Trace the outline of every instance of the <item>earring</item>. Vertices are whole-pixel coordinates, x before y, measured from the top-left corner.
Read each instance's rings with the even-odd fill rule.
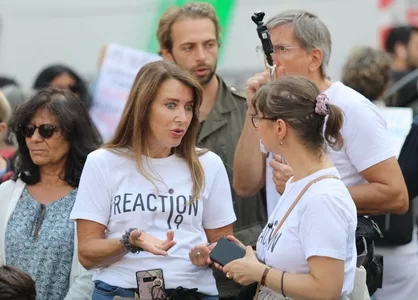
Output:
[[[282,147],[283,143],[282,142],[279,143]]]

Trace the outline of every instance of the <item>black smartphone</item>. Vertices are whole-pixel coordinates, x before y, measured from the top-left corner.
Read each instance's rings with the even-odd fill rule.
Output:
[[[214,249],[211,251],[210,256],[211,260],[223,266],[234,260],[242,258],[245,256],[245,249],[231,241],[230,241],[225,237],[221,237],[217,243]]]

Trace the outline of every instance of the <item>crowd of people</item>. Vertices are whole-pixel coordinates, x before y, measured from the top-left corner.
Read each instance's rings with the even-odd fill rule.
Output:
[[[0,265],[0,298],[30,300],[110,300],[115,298],[228,300],[233,299],[335,299],[350,300],[414,299],[418,293],[418,236],[413,201],[418,194],[418,117],[414,122],[398,157],[394,151],[387,133],[386,123],[379,109],[383,106],[412,107],[417,103],[418,29],[411,26],[394,27],[388,35],[385,50],[366,47],[355,48],[343,67],[342,81],[334,81],[327,74],[331,53],[331,33],[319,17],[304,10],[283,11],[272,16],[266,23],[274,50],[271,56],[275,67],[273,77],[269,69],[246,80],[245,93],[227,84],[216,71],[221,30],[215,9],[209,3],[197,2],[169,8],[161,17],[156,34],[163,60],[146,64],[138,72],[113,137],[105,144],[88,112],[93,105],[89,85],[74,71],[63,65],[50,66],[40,72],[29,95],[22,93],[14,79],[0,78]],[[246,255],[222,265],[212,260],[211,253],[222,237],[244,249]],[[372,237],[362,231],[375,233]]]

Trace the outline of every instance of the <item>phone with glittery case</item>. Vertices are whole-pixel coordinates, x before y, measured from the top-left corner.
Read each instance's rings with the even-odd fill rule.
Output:
[[[163,273],[163,269],[149,269],[151,270],[138,271],[136,274],[138,289],[139,298],[142,300],[166,300],[165,291],[165,287]]]

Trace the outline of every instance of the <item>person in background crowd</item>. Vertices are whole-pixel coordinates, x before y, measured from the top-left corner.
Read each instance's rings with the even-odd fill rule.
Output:
[[[17,81],[12,78],[11,78],[4,76],[0,76],[0,89],[1,89],[8,86],[12,85],[13,86],[19,87],[19,85]]]
[[[379,107],[385,107],[385,103],[382,99],[383,94],[388,88],[390,84],[390,72],[392,60],[389,54],[383,50],[370,47],[357,47],[352,51],[343,67],[342,76],[342,83],[355,90],[371,101]]]
[[[10,106],[10,112],[13,112],[16,108],[19,105],[25,101],[27,97],[20,87],[18,82],[11,78],[7,77],[0,77],[0,98],[5,97],[6,100],[0,99],[2,103],[8,102],[8,104],[2,104],[1,106],[3,110],[5,105]],[[7,130],[8,125],[9,124],[5,123],[1,125],[0,132],[0,155],[10,160],[15,151],[16,147],[16,142],[14,137],[10,130]],[[1,178],[0,181],[1,184]]]
[[[413,199],[417,200],[418,194],[418,186],[416,183],[418,176],[418,121],[418,117],[416,117],[413,122],[410,130],[407,136],[403,145],[398,159],[404,176],[409,195],[409,199]],[[417,276],[418,272],[414,274]],[[407,264],[409,265],[409,261]]]
[[[252,100],[255,114],[252,118],[252,122],[266,150],[282,155],[295,173],[286,184],[285,191],[258,240],[256,256],[251,247],[247,247],[245,257],[231,262],[222,268],[227,277],[246,285],[255,282],[260,282],[262,287],[257,299],[283,299],[287,297],[294,299],[346,299],[353,291],[357,260],[355,236],[357,222],[356,207],[345,185],[340,179],[339,173],[324,150],[326,144],[333,149],[338,150],[342,148],[344,142],[340,131],[344,121],[342,112],[338,107],[332,104],[313,82],[300,76],[286,76],[265,85],[259,89]],[[242,246],[235,238],[231,240]],[[326,126],[324,130],[326,116]]]
[[[199,81],[203,88],[203,98],[199,114],[200,127],[197,142],[197,146],[209,149],[220,156],[226,168],[231,185],[235,171],[233,167],[234,153],[246,116],[246,99],[233,87],[229,87],[216,72],[217,63],[220,44],[220,24],[213,6],[207,3],[189,3],[179,7],[171,7],[161,17],[158,25],[157,36],[162,57],[168,61],[172,61],[191,72]],[[234,235],[246,244],[255,246],[257,238],[266,222],[266,208],[262,197],[263,193],[258,191],[249,197],[241,197],[232,190],[234,209],[237,216],[237,221],[234,225]],[[215,270],[220,299],[234,299],[238,294],[241,287],[228,279],[220,272]]]
[[[0,89],[3,93],[7,99],[13,111],[21,104],[25,102],[29,97],[28,96],[19,86],[13,85],[7,85],[0,88]]]
[[[68,67],[63,65],[52,65],[42,70],[37,76],[33,85],[33,89],[38,90],[42,88],[49,87],[53,87],[71,90],[73,92],[77,95],[86,106],[88,110],[91,105],[91,98],[89,94],[87,86],[83,79],[74,71]]]
[[[26,96],[25,94],[21,89],[19,83],[15,80],[11,78],[3,76],[0,76],[0,91],[2,91],[6,97],[13,111],[18,105],[22,103],[26,100]]]
[[[11,122],[11,129],[15,134],[18,142],[17,161],[13,178],[0,185],[0,196],[2,208],[0,212],[0,263],[17,267],[30,275],[36,283],[37,300],[84,300],[91,299],[93,287],[90,273],[83,269],[78,260],[77,249],[77,240],[75,224],[69,218],[74,203],[81,174],[87,155],[101,144],[101,140],[93,125],[85,106],[69,91],[51,88],[41,90],[16,110]]]
[[[382,288],[376,291],[373,298],[377,300],[392,299],[412,299],[418,295],[418,255],[417,226],[413,219],[414,205],[413,200],[416,194],[411,190],[412,174],[406,170],[417,169],[413,171],[414,175],[418,169],[416,165],[412,168],[415,158],[408,162],[405,158],[405,153],[412,154],[417,152],[414,150],[416,139],[414,130],[416,126],[412,125],[412,131],[408,140],[405,144],[402,157],[399,160],[400,166],[407,184],[409,193],[409,208],[406,214],[401,216],[390,215],[390,219],[386,219],[388,215],[380,216],[374,220],[379,226],[383,232],[383,238],[376,241],[376,252],[384,256],[383,281]],[[382,105],[381,97],[389,86],[389,78],[390,74],[391,58],[385,51],[368,47],[359,47],[354,50],[343,67],[343,83],[357,91],[377,105]],[[400,242],[396,240],[401,236],[408,236],[408,240]],[[389,225],[393,228],[391,232],[386,232]],[[414,185],[418,177],[415,177]],[[394,234],[397,238],[393,238]]]
[[[75,205],[70,217],[77,222],[79,241],[79,258],[84,267],[97,270],[93,278],[96,284],[92,300],[111,300],[114,296],[133,297],[137,289],[136,272],[154,269],[161,269],[167,296],[171,299],[195,299],[216,300],[218,293],[212,271],[208,264],[207,253],[208,243],[216,242],[221,236],[233,234],[232,225],[236,219],[233,209],[230,188],[225,168],[220,158],[213,152],[196,149],[196,140],[199,124],[198,114],[202,98],[202,89],[196,78],[173,63],[161,60],[147,64],[141,68],[136,77],[114,137],[104,147],[90,154],[83,171]]]
[[[343,147],[340,151],[336,151],[329,147],[327,153],[340,174],[342,180],[347,187],[356,205],[359,215],[381,214],[390,213],[403,214],[408,210],[409,202],[404,180],[395,155],[390,146],[390,141],[387,134],[385,121],[379,113],[378,108],[362,95],[340,82],[333,82],[327,79],[326,73],[331,53],[331,35],[324,23],[314,14],[301,10],[292,10],[279,13],[266,22],[275,52],[271,55],[276,66],[276,77],[291,75],[300,75],[312,80],[329,99],[330,103],[336,105],[344,112],[345,120],[342,129],[342,135],[345,142]],[[254,111],[249,106],[245,126],[236,150],[234,165],[234,170],[237,175],[234,179],[234,187],[240,195],[249,195],[260,188],[260,184],[265,178],[269,181],[273,180],[278,189],[288,180],[293,172],[291,167],[279,161],[275,161],[275,170],[273,174],[265,177],[266,156],[260,150],[260,141],[251,121]],[[270,80],[269,71],[255,75],[247,81],[247,100],[249,104],[256,90]]]
[[[392,70],[390,76],[393,83],[397,82],[418,68],[418,27],[404,25],[402,26],[396,26],[390,29],[385,41],[385,49],[392,57],[393,61],[391,67]],[[416,75],[411,77],[403,86],[394,93],[394,97],[390,97],[387,102],[389,106],[413,107],[414,111],[414,115],[418,113],[418,91],[417,87],[418,73]]]
[[[1,183],[11,177],[12,162],[12,158],[16,150],[16,147],[8,142],[10,136],[9,131],[9,122],[11,117],[12,111],[11,107],[7,100],[2,92],[0,92],[0,183]]]
[[[31,277],[27,274],[16,268],[8,266],[0,266],[0,299],[5,300],[36,300],[36,290],[35,283]]]

